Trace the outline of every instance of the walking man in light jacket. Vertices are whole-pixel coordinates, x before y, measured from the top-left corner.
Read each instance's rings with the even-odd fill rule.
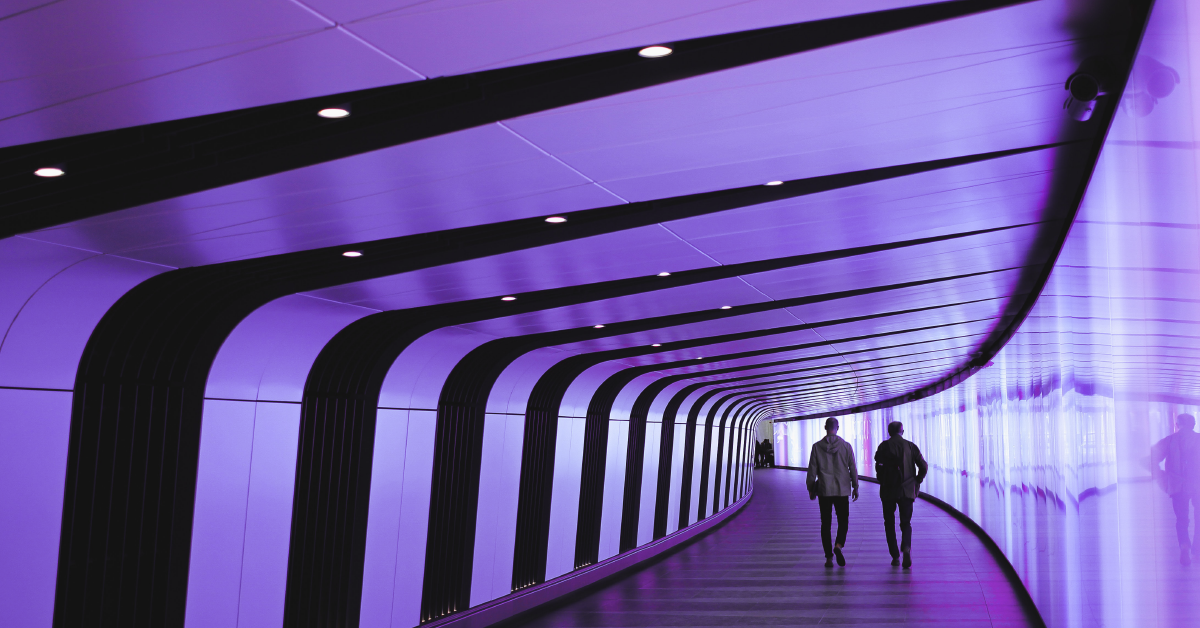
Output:
[[[825,568],[832,568],[835,556],[839,566],[845,566],[846,562],[842,550],[845,545],[848,527],[849,501],[858,499],[858,476],[853,449],[849,443],[837,436],[839,421],[830,416],[825,423],[826,437],[813,444],[810,454],[807,476],[807,485],[811,498],[819,498],[822,541],[826,559]],[[832,515],[836,508],[838,530],[836,542],[832,540]]]

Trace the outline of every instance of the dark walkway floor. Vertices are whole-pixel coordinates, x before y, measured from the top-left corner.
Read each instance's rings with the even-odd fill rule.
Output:
[[[913,569],[906,571],[891,566],[882,527],[881,509],[876,486],[863,482],[861,499],[851,505],[846,568],[825,569],[817,503],[808,499],[802,472],[776,469],[757,470],[755,495],[743,511],[716,531],[661,562],[572,603],[523,624],[538,627],[592,626],[608,627],[854,624],[858,626],[1029,626],[1020,602],[999,566],[974,534],[946,513],[925,502],[917,502],[914,517]]]

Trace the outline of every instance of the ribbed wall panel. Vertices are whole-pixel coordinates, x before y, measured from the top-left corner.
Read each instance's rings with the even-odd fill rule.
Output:
[[[705,424],[705,435],[702,452],[703,466],[702,464],[698,490],[697,511],[696,521],[702,520],[708,516],[712,502],[712,490],[711,486],[715,477],[715,470],[719,458],[720,444],[724,442],[719,429],[714,429],[718,405],[714,403],[708,409]],[[706,400],[717,394],[717,391],[708,391],[696,402],[689,414],[694,413],[699,413],[702,409]]]
[[[385,313],[372,315],[351,323],[329,341],[316,359],[308,375],[303,396],[284,619],[286,628],[358,625],[361,608],[363,576],[379,392],[388,368],[397,355],[422,332],[422,317],[418,314]]]
[[[669,475],[665,498],[668,506],[666,520],[666,534],[673,533],[679,529],[678,523],[682,498],[682,475],[684,459],[685,437],[685,425],[676,423],[675,425]],[[660,493],[657,499],[661,500],[664,496]]]
[[[484,424],[482,408],[446,404],[438,408],[438,421],[435,434],[428,540],[426,550],[424,584],[421,609],[421,622],[428,622],[469,607],[474,542]]]

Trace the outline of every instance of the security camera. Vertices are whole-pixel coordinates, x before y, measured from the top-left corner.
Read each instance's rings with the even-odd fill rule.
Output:
[[[1090,120],[1100,99],[1108,94],[1112,73],[1107,62],[1098,57],[1090,57],[1081,64],[1076,72],[1069,76],[1064,87],[1070,93],[1063,106],[1072,119],[1083,122]]]
[[[1064,105],[1072,119],[1079,121],[1087,121],[1092,117],[1099,98],[1107,94],[1103,89],[1098,79],[1091,74],[1073,74],[1067,81],[1066,89],[1071,93]]]

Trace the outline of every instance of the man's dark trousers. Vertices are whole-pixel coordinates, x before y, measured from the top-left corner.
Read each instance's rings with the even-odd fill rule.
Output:
[[[882,503],[886,537],[890,553],[894,558],[899,557],[902,550],[909,550],[911,546],[911,519],[913,511],[914,499],[882,497]],[[902,541],[898,548],[895,528],[895,512],[898,506],[900,514],[900,526],[902,533]]]
[[[820,510],[822,542],[826,558],[833,557],[832,524],[832,517],[835,507],[837,512],[838,530],[836,544],[840,547],[844,547],[846,541],[848,522],[849,496],[818,496]]]
[[[1176,526],[1178,541],[1181,548],[1191,548],[1192,544],[1189,535],[1189,522],[1190,524],[1189,502],[1196,506],[1197,514],[1197,519],[1200,520],[1200,500],[1197,500],[1190,492],[1185,491],[1171,495],[1174,513],[1176,516]]]

